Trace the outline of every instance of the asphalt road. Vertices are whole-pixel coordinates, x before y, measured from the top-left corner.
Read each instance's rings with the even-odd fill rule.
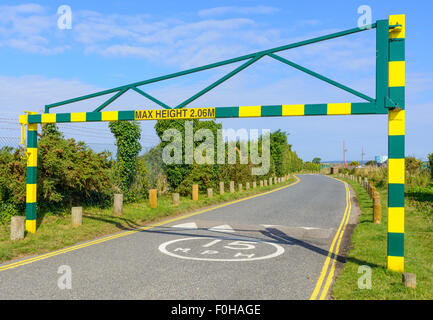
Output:
[[[82,248],[49,257],[44,256],[36,258],[34,262],[20,265],[30,257],[0,265],[0,299],[250,299],[309,299],[317,283],[330,247],[347,207],[345,184],[328,177],[316,175],[300,175],[300,183],[265,195],[259,196],[182,219],[178,219],[156,227],[143,229],[126,235],[119,233],[113,239],[93,244],[87,243]],[[68,274],[70,269],[71,289],[67,288],[70,283],[64,279]]]

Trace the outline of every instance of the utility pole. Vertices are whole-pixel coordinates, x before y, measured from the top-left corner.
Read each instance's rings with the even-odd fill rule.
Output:
[[[361,168],[363,165],[363,156],[365,155],[363,147],[362,146],[361,159]]]
[[[346,162],[346,158],[345,153],[346,155],[347,150],[345,146],[345,142],[343,139],[343,158],[344,168],[347,168]]]

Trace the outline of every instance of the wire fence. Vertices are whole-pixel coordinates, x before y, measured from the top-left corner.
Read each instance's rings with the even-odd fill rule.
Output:
[[[105,124],[96,124],[88,125],[69,123],[57,124],[59,130],[63,133],[64,137],[68,139],[72,138],[78,141],[82,141],[95,152],[102,152],[107,151],[115,156],[117,149],[114,138],[107,125]],[[16,119],[18,118],[10,117],[4,113],[0,117],[0,148],[11,147],[15,149],[19,147],[20,140],[20,127]],[[147,152],[153,147],[159,144],[159,139],[151,128],[142,128],[141,139],[142,148],[141,155]]]
[[[86,145],[95,152],[99,153],[105,151],[109,152],[114,156],[116,155],[117,149],[116,145],[113,143],[88,142],[85,142]],[[20,138],[16,137],[4,137],[0,136],[0,149],[6,147],[10,147],[14,149],[19,148]],[[146,153],[155,146],[152,145],[143,145],[142,143],[142,149],[141,154],[142,154]]]
[[[15,137],[0,137],[0,148],[6,147],[10,147],[15,148],[19,147],[20,139],[21,138]]]

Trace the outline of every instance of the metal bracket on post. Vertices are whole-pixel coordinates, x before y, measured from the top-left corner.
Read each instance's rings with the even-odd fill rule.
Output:
[[[19,122],[21,126],[21,130],[20,135],[21,133],[19,146],[20,148],[20,154],[22,159],[26,159],[28,158],[27,145],[27,140],[28,120],[28,115],[38,114],[36,113],[38,112],[24,111],[25,115],[20,115],[19,118]]]
[[[397,110],[401,110],[401,107],[390,98],[388,97],[386,97],[385,102],[385,107],[389,109]]]

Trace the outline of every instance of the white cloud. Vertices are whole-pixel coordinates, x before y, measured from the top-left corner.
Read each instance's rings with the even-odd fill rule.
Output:
[[[73,21],[72,30],[58,30],[56,13],[36,4],[17,6],[0,6],[0,46],[37,54],[59,54],[72,49],[81,50],[86,54],[101,55],[107,57],[137,57],[182,68],[187,68],[214,62],[292,42],[300,39],[289,38],[287,29],[268,26],[258,19],[254,19],[254,14],[268,14],[278,12],[277,8],[266,6],[244,7],[229,6],[201,10],[200,18],[191,21],[169,18],[157,20],[146,14],[105,14],[94,11],[73,11]],[[309,46],[296,51],[293,56],[301,63],[308,59],[317,59],[317,63],[311,65],[333,65],[333,68],[346,71],[357,71],[371,67],[373,61],[364,54],[372,45],[364,41],[356,43],[350,40]],[[318,26],[319,20],[305,20],[293,21],[292,25],[298,28],[305,26]],[[351,60],[351,51],[363,52],[362,56]],[[234,14],[229,18],[217,18],[224,13]],[[323,30],[318,34],[324,34],[335,30]],[[325,62],[321,56],[327,57]]]
[[[53,45],[49,39],[49,34],[57,28],[55,15],[47,15],[45,8],[37,4],[25,4],[14,6],[0,6],[0,45],[27,52],[41,54],[55,54],[63,52],[70,47],[66,45]]]
[[[270,45],[279,34],[274,30],[265,31],[260,34],[256,30],[259,26],[251,19],[240,18],[217,20],[212,19],[187,23],[175,20],[167,20],[156,22],[148,22],[145,17],[128,19],[120,16],[108,16],[102,19],[95,13],[92,19],[78,22],[74,28],[74,36],[76,41],[84,45],[86,53],[100,54],[105,56],[116,57],[132,56],[145,58],[151,60],[164,61],[169,64],[185,67],[211,62],[249,51],[248,48],[259,45]],[[213,52],[209,52],[212,47]]]

